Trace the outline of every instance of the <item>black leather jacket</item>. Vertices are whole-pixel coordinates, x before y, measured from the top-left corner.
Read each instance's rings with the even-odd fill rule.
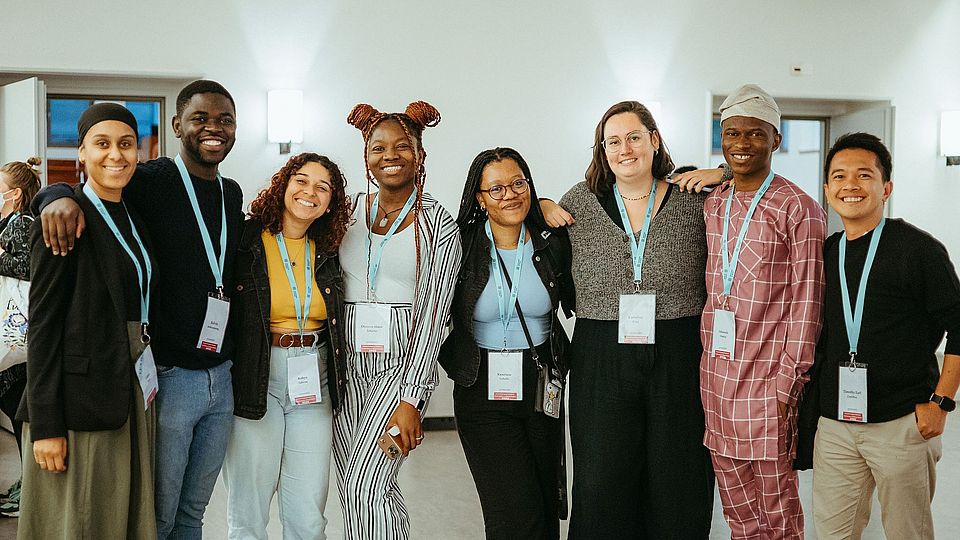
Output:
[[[461,231],[464,254],[452,305],[453,331],[442,347],[439,360],[450,378],[461,386],[472,386],[477,380],[480,362],[480,351],[473,333],[473,315],[476,304],[491,275],[490,242],[482,226],[474,226],[472,232]],[[533,263],[551,299],[553,310],[550,335],[551,354],[548,360],[565,376],[568,371],[568,364],[564,356],[569,341],[556,315],[556,310],[561,304],[568,318],[575,309],[575,296],[571,270],[571,249],[567,232],[562,229],[537,230],[531,226],[530,233],[534,248]]]
[[[270,369],[270,315],[271,299],[267,267],[261,235],[263,228],[258,219],[248,219],[244,224],[239,246],[235,270],[235,289],[231,297],[231,326],[236,344],[232,374],[235,406],[234,415],[249,419],[260,419],[265,415]],[[334,411],[339,411],[345,392],[345,338],[342,326],[344,300],[343,285],[337,252],[316,253],[314,265],[314,276],[325,303],[327,312],[326,341],[328,349],[328,389]]]

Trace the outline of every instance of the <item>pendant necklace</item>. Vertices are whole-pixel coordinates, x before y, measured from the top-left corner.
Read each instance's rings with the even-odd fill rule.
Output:
[[[290,258],[292,268],[293,267],[297,267],[297,263],[296,259],[304,252],[304,246],[305,248],[307,240],[305,236],[303,239],[304,241],[303,245],[301,245],[300,249],[297,255],[295,256],[291,256]]]
[[[400,211],[402,207],[396,209],[389,212],[384,211],[384,215],[382,219],[378,223],[378,227],[386,227],[390,215]]]

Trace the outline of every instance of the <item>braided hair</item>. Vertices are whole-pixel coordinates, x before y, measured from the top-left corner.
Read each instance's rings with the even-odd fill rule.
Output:
[[[422,144],[422,136],[424,128],[437,126],[441,119],[440,112],[426,101],[416,101],[409,104],[403,113],[384,113],[367,104],[357,104],[348,115],[347,122],[361,131],[364,142],[364,150],[363,161],[365,166],[368,194],[370,190],[370,184],[377,185],[367,160],[367,144],[375,128],[382,122],[388,120],[397,121],[403,130],[410,144],[419,150],[414,181],[416,192],[416,198],[412,209],[414,213],[414,227],[416,254],[416,282],[419,283],[421,253],[419,216],[423,209],[423,194],[426,175],[425,168],[426,152]],[[427,240],[432,243],[433,238]]]

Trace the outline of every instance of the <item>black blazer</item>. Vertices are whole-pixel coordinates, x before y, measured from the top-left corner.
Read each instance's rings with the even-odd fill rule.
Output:
[[[44,244],[40,219],[31,228],[31,287],[29,296],[27,386],[17,416],[18,420],[29,422],[32,440],[66,436],[67,430],[84,431],[112,430],[120,428],[128,418],[136,382],[128,337],[123,269],[129,264],[129,258],[96,209],[77,186],[73,193],[86,219],[86,229],[67,256],[54,256]],[[131,216],[149,253],[151,249],[147,229],[132,211]],[[152,257],[155,283],[157,266]]]

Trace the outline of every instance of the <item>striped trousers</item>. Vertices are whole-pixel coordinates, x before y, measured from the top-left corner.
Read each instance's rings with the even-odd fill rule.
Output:
[[[334,457],[336,462],[338,485],[344,521],[344,536],[352,540],[406,540],[409,536],[409,517],[397,481],[397,476],[404,459],[389,460],[377,444],[378,438],[384,433],[387,423],[400,402],[400,388],[410,327],[411,309],[410,305],[395,305],[391,310],[391,349],[389,353],[361,353],[355,350],[354,339],[355,307],[347,303],[345,311],[347,354],[346,393],[341,411],[334,420]]]

